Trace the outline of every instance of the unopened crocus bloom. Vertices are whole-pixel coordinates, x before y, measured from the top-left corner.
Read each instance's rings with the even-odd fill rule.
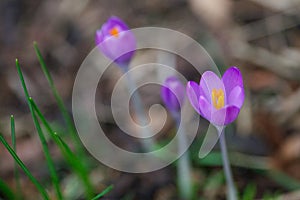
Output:
[[[128,66],[128,65],[134,54],[136,47],[136,39],[133,33],[129,29],[127,25],[118,17],[113,16],[108,19],[106,23],[104,23],[100,29],[96,31],[95,42],[98,46],[104,55],[112,60],[120,66]]]
[[[161,96],[164,103],[169,110],[173,112],[178,112],[183,104],[184,103],[185,95],[185,88],[181,82],[178,78],[174,76],[170,76],[165,80],[164,84],[161,89]]]
[[[161,97],[166,107],[170,112],[172,116],[176,123],[178,130],[178,152],[184,152],[188,145],[187,142],[186,133],[184,128],[179,129],[180,125],[182,127],[180,119],[180,110],[183,105],[185,98],[185,87],[178,78],[174,76],[170,76],[165,80],[163,85],[161,88]],[[188,152],[185,153],[178,161],[177,170],[178,182],[179,192],[181,199],[191,199],[192,195],[192,186],[189,157]]]
[[[224,74],[222,78],[219,78],[216,74],[211,71],[206,71],[202,76],[199,84],[192,81],[188,82],[187,87],[187,95],[191,103],[194,108],[198,113],[209,121],[216,126],[224,126],[231,123],[236,119],[243,104],[244,100],[244,89],[242,77],[241,73],[239,69],[235,67],[230,67]]]

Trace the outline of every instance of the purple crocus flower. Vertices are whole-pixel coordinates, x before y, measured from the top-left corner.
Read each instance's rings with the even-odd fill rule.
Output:
[[[185,97],[185,88],[181,82],[178,78],[174,76],[170,76],[165,80],[164,84],[161,89],[161,96],[164,103],[169,110],[173,112],[177,112],[179,111],[181,106],[183,105]]]
[[[104,55],[111,59],[116,63],[121,66],[128,66],[129,63],[134,54],[136,47],[136,39],[133,33],[129,29],[127,25],[118,17],[113,16],[108,19],[106,23],[103,24],[101,28],[96,31],[95,42],[98,46]]]
[[[187,94],[188,98],[194,108],[198,113],[209,121],[216,126],[224,126],[231,123],[236,119],[243,104],[244,100],[244,89],[242,77],[241,73],[239,69],[235,67],[230,67],[224,74],[221,80],[216,74],[211,71],[207,71],[203,74],[199,85],[193,81],[189,81],[187,85]]]

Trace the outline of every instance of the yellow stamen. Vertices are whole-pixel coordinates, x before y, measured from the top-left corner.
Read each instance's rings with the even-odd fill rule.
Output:
[[[221,89],[213,89],[212,92],[212,102],[213,106],[217,109],[219,109],[223,107],[224,107],[225,102],[224,95],[224,91]]]
[[[113,27],[113,28],[109,30],[110,35],[116,37],[120,36],[119,35],[119,29],[118,31],[117,27]]]

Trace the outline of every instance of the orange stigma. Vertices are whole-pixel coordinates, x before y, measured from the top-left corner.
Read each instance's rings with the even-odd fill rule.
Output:
[[[116,37],[120,36],[119,35],[119,29],[118,31],[117,27],[113,27],[113,28],[109,30],[110,35]]]
[[[212,102],[213,106],[217,109],[223,108],[225,103],[224,95],[224,91],[221,89],[213,89],[212,92]]]

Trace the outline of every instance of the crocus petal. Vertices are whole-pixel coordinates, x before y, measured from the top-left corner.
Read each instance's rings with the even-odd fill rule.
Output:
[[[223,126],[231,123],[236,119],[238,115],[240,110],[238,107],[234,106],[227,106],[214,112],[212,114],[210,122],[215,125],[218,126]]]
[[[165,80],[164,84],[161,89],[161,96],[164,103],[169,110],[174,111],[179,111],[180,107],[183,105],[185,98],[185,89],[183,85],[177,77],[175,77],[171,76]]]
[[[179,79],[174,86],[174,89],[173,90],[176,96],[176,98],[179,102],[180,106],[182,106],[185,100],[185,88],[184,86],[180,81]]]
[[[110,36],[106,38],[103,42],[99,44],[99,46],[102,52],[108,57],[117,63],[120,63],[129,62],[135,51],[136,47],[135,37],[131,31],[124,31],[120,33],[118,37]]]
[[[200,114],[199,107],[199,99],[200,93],[199,86],[196,82],[192,81],[190,81],[187,83],[186,90],[187,96],[191,104],[196,111]]]
[[[221,80],[214,72],[210,71],[205,71],[207,72],[204,72],[201,78],[200,83],[200,95],[203,95],[208,101],[210,103],[212,102],[211,99],[212,90],[215,89],[221,89],[224,91],[225,99],[226,100],[226,94],[223,82]],[[225,102],[226,105],[226,101]]]
[[[111,16],[107,21],[109,23],[105,23],[102,28],[106,35],[107,34],[108,34],[110,30],[116,26],[122,30],[122,31],[125,30],[129,30],[128,26],[124,23],[124,21],[119,18],[115,16]]]
[[[200,115],[209,121],[211,121],[212,109],[211,110],[212,106],[207,100],[204,96],[200,96],[199,99],[199,107]]]
[[[239,110],[242,106],[244,101],[244,89],[239,86],[237,86],[233,88],[228,97],[228,105],[233,105],[239,108]]]
[[[117,17],[113,16],[107,20],[107,22],[102,25],[101,29],[97,30],[95,40],[96,44],[105,56],[106,56],[121,66],[126,66],[129,62],[134,54],[136,47],[136,40],[134,35],[123,21]],[[112,36],[110,32],[114,28],[118,28],[118,36]]]
[[[226,70],[222,78],[223,84],[224,82],[225,89],[227,94],[231,94],[229,93],[237,86],[241,86],[239,87],[244,88],[243,85],[242,75],[240,71],[237,67],[230,67],[230,68]]]
[[[230,67],[225,73],[222,79],[221,79],[214,73],[210,71],[206,71],[202,76],[200,81],[199,88],[197,88],[198,84],[191,82],[190,81],[187,87],[187,93],[190,101],[193,106],[197,112],[216,126],[224,126],[229,124],[233,122],[237,117],[244,101],[244,90],[242,77],[239,69],[235,67]],[[196,104],[196,100],[198,100],[198,105]]]
[[[106,38],[111,36],[110,31],[112,28],[117,27],[119,31],[120,32],[129,30],[128,26],[119,18],[115,16],[111,16],[101,27],[101,29],[97,30],[96,33],[96,44],[98,44],[104,41]]]

